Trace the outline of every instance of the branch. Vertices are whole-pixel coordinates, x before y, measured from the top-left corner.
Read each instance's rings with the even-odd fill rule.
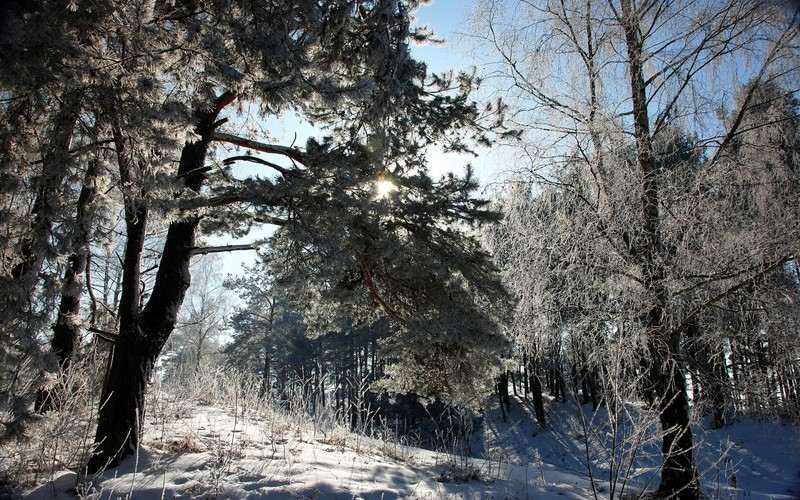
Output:
[[[213,114],[215,116],[219,114],[225,107],[233,102],[237,97],[237,92],[228,90],[224,93],[218,97],[215,103]],[[222,120],[221,124],[218,120],[212,127],[215,128],[223,123],[228,120],[227,118]]]
[[[114,344],[119,337],[117,333],[108,332],[99,329],[95,327],[89,327],[87,331],[97,334],[98,337],[106,341]]]
[[[795,31],[795,21],[794,18],[789,27],[772,46],[756,76],[751,82],[746,94],[729,130],[727,132],[711,158],[707,163],[707,169],[715,165],[716,163],[736,136],[740,133],[739,129],[747,112],[751,110],[751,102],[758,87],[764,83],[764,78],[768,73],[769,66],[778,56],[779,50],[786,41],[786,38],[791,38]]]
[[[190,179],[199,175],[202,175],[205,180],[205,173],[211,171],[213,167],[207,166],[202,166],[204,167],[197,168],[184,173],[180,173],[175,177],[179,179],[181,178]]]
[[[697,316],[711,306],[741,289],[762,279],[769,273],[786,263],[794,259],[794,256],[790,254],[781,257],[762,269],[754,275],[748,278],[710,298],[691,311],[677,327],[671,331],[670,338],[673,338],[681,334]]]
[[[259,246],[255,243],[231,245],[208,247],[194,247],[191,251],[191,255],[204,255],[214,253],[218,253],[235,251],[246,250],[256,250]]]
[[[260,215],[253,217],[253,221],[258,223],[265,224],[269,224],[277,226],[284,226],[290,221],[276,217],[264,215]]]
[[[348,244],[345,248],[350,251],[356,261],[372,297],[384,310],[391,318],[401,323],[406,323],[406,321],[397,314],[383,299],[378,292],[370,273],[360,254]]]
[[[95,141],[90,143],[68,151],[68,155],[72,156],[82,154],[87,151],[90,151],[100,146],[103,146],[107,144],[114,143],[114,139],[108,139],[104,140]],[[44,164],[44,159],[40,159],[35,161],[30,162],[30,165]]]
[[[284,146],[267,144],[252,140],[221,132],[215,132],[212,138],[215,141],[231,143],[238,146],[255,150],[270,154],[275,154],[284,156],[301,163],[305,165],[307,163],[307,159],[304,153],[298,149]]]
[[[294,169],[288,169],[280,166],[274,163],[257,157],[244,155],[227,158],[228,159],[223,160],[223,164],[230,165],[237,161],[246,161],[267,166],[279,172],[284,176],[297,177],[301,177],[304,172]]]

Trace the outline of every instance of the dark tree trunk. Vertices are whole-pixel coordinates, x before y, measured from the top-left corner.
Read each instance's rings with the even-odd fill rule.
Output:
[[[506,411],[510,411],[510,407],[509,382],[509,371],[504,371],[499,377],[499,382],[498,384],[500,400],[502,405],[505,406]]]
[[[498,376],[496,384],[496,388],[498,396],[502,419],[505,423],[507,420],[507,412],[510,411],[510,399],[508,389],[509,376],[507,371],[505,371]]]
[[[562,369],[559,362],[556,373],[556,382],[558,386],[561,397],[562,402],[567,402],[567,395],[566,384]]]
[[[98,445],[87,467],[89,473],[96,473],[117,465],[119,461],[135,453],[140,441],[144,416],[146,387],[158,354],[154,347],[143,336],[127,334],[119,336],[115,344],[100,405],[96,438]]]
[[[590,370],[587,375],[588,382],[588,386],[590,393],[590,397],[592,404],[592,410],[596,412],[601,403],[601,397],[598,385],[597,378],[598,378],[595,370]]]
[[[147,384],[155,363],[177,320],[178,313],[191,280],[189,265],[195,244],[194,237],[200,218],[192,217],[170,224],[151,296],[143,310],[139,312],[139,283],[141,251],[146,234],[147,209],[140,200],[136,205],[126,202],[128,239],[123,266],[123,289],[120,307],[120,333],[113,350],[110,367],[102,395],[96,435],[97,447],[87,467],[89,473],[95,473],[117,465],[119,461],[133,454],[138,447],[144,410],[144,398]],[[218,98],[213,109],[198,114],[198,125],[195,131],[202,137],[199,141],[185,144],[181,155],[178,176],[183,178],[185,187],[196,192],[200,190],[204,177],[202,173],[208,147],[218,123],[215,118],[223,108],[235,99],[235,94],[229,92]],[[120,139],[117,146],[119,155],[125,143]]]
[[[546,420],[543,401],[542,384],[538,374],[537,366],[533,355],[528,356],[528,365],[526,368],[526,372],[528,373],[529,385],[531,389],[535,415],[540,427],[546,427]]]
[[[685,375],[677,359],[677,345],[664,346],[657,361],[662,373],[658,380],[657,390],[661,398],[659,405],[660,409],[660,419],[663,435],[662,451],[663,461],[659,494],[672,498],[687,499],[694,499],[702,497],[695,463],[692,432],[690,426],[690,412],[686,389]]]
[[[518,391],[517,388],[517,379],[515,375],[515,372],[511,371],[509,374],[510,380],[512,385],[513,393],[515,397],[519,397]]]
[[[670,332],[666,321],[668,293],[666,287],[666,258],[660,228],[660,213],[658,175],[652,141],[644,72],[646,58],[640,24],[641,14],[631,0],[621,0],[619,21],[624,32],[627,52],[634,133],[636,144],[636,162],[641,174],[641,199],[642,231],[630,250],[641,267],[645,292],[652,297],[652,305],[647,316],[647,331],[649,347],[653,356],[650,373],[659,401],[663,438],[663,466],[659,494],[688,499],[701,497],[693,451],[692,435],[689,426],[689,410],[683,371],[679,362],[679,348],[682,331]]]
[[[548,373],[548,385],[551,393],[556,400],[561,400],[562,402],[566,402],[566,387],[561,369],[560,358],[560,354],[552,360]]]
[[[76,226],[72,243],[72,252],[68,260],[68,265],[63,278],[62,293],[56,322],[53,328],[53,336],[51,344],[52,353],[56,356],[62,377],[66,374],[78,349],[80,341],[80,324],[79,319],[82,295],[84,288],[83,277],[87,267],[92,226],[93,205],[97,194],[96,178],[98,171],[97,161],[90,161],[87,170],[77,205]],[[36,410],[45,413],[60,403],[52,399],[54,395],[53,391],[43,389],[37,394]]]

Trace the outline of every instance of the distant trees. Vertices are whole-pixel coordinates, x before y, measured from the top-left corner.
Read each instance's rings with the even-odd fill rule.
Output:
[[[200,256],[193,259],[191,271],[195,277],[182,306],[176,326],[162,353],[165,376],[179,380],[192,375],[203,366],[220,365],[220,352],[224,334],[228,329],[228,318],[232,309],[232,293],[223,286],[223,278],[217,270],[221,264],[221,260],[214,254],[206,256]]]
[[[387,360],[378,343],[389,335],[388,320],[382,319],[370,325],[358,327],[347,321],[322,333],[310,328],[305,305],[295,301],[286,287],[263,281],[263,269],[253,268],[251,277],[240,278],[231,283],[246,301],[245,306],[236,310],[232,317],[233,339],[223,350],[228,364],[245,370],[261,378],[263,391],[278,399],[303,400],[309,412],[332,408],[339,419],[355,427],[366,421],[367,406],[375,401],[375,393],[370,386],[374,382],[384,377]],[[302,398],[292,398],[299,393]]]
[[[508,304],[489,258],[462,226],[496,220],[496,215],[472,195],[476,185],[470,174],[433,181],[425,172],[424,148],[438,141],[453,150],[466,151],[471,141],[485,141],[489,131],[477,125],[486,115],[501,115],[496,107],[479,108],[470,98],[477,82],[469,75],[428,75],[424,65],[410,57],[408,44],[429,35],[411,27],[411,13],[418,3],[389,0],[324,4],[220,1],[198,3],[43,1],[2,5],[0,44],[5,72],[0,77],[2,220],[7,224],[2,240],[2,386],[5,438],[31,414],[29,400],[46,357],[41,347],[57,301],[64,303],[51,349],[65,370],[87,326],[111,343],[110,362],[100,399],[95,451],[87,470],[100,471],[134,452],[139,442],[146,387],[158,359],[177,324],[191,279],[190,261],[200,252],[196,238],[200,230],[239,235],[253,224],[271,224],[280,228],[271,240],[270,279],[295,282],[296,298],[323,331],[325,322],[351,320],[360,328],[385,314],[394,321],[386,348],[398,360],[393,371],[399,389],[419,389],[461,402],[474,397],[487,381],[508,345],[496,327]],[[325,129],[328,136],[304,145],[278,145],[232,134],[225,127],[232,108],[251,103],[265,116],[291,111]],[[230,165],[239,162],[253,163],[267,173],[236,179]],[[398,187],[389,197],[380,198],[374,186],[383,179]],[[154,241],[160,242],[157,256],[147,250]],[[229,153],[223,147],[244,149],[247,154]],[[164,228],[154,239],[153,227]]]
[[[238,293],[245,302],[244,306],[235,310],[231,316],[232,339],[225,347],[223,352],[229,365],[238,367],[262,379],[261,393],[265,394],[273,390],[281,395],[287,387],[296,384],[302,386],[306,385],[322,360],[322,350],[319,342],[308,335],[308,328],[303,320],[302,305],[294,302],[270,279],[262,274],[259,268],[254,266],[246,277],[238,278],[225,284]],[[309,401],[321,396],[315,389],[308,397]]]
[[[577,1],[573,2],[480,2],[481,22],[477,34],[497,70],[493,76],[514,112],[512,120],[527,132],[519,144],[519,172],[503,201],[507,219],[491,239],[508,282],[519,298],[515,331],[538,359],[554,359],[551,353],[569,353],[575,372],[592,383],[606,379],[620,350],[628,354],[623,372],[637,383],[639,393],[658,408],[664,436],[660,494],[694,499],[700,494],[694,461],[686,376],[694,372],[693,395],[714,407],[718,425],[723,423],[730,377],[759,358],[749,347],[748,362],[737,359],[736,338],[746,335],[762,348],[796,341],[796,330],[752,321],[767,307],[776,307],[797,291],[794,273],[798,235],[795,221],[798,208],[796,153],[786,147],[797,142],[797,13],[757,2]],[[778,373],[795,372],[799,353],[793,352],[763,372],[767,393],[778,396]],[[722,311],[749,319],[730,329],[718,321]],[[604,386],[604,398],[613,398],[620,387]]]

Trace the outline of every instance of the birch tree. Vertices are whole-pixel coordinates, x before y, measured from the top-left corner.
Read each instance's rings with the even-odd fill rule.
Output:
[[[645,384],[659,411],[663,436],[660,494],[688,498],[699,497],[682,348],[691,325],[722,300],[747,287],[765,287],[770,274],[791,265],[798,239],[795,221],[796,199],[780,194],[794,183],[758,182],[765,170],[732,160],[737,141],[755,130],[767,130],[770,120],[747,120],[754,115],[759,89],[778,86],[783,99],[797,91],[797,13],[757,2],[578,1],[574,2],[481,2],[475,35],[493,52],[486,54],[496,71],[491,75],[516,112],[514,122],[527,131],[526,140],[518,144],[521,175],[547,195],[569,198],[579,213],[555,234],[567,241],[568,255],[558,258],[557,273],[584,277],[566,281],[587,284],[605,298],[605,312],[612,303],[625,305],[613,315],[614,331],[637,336],[646,361]],[[734,192],[770,201],[772,214],[754,212],[751,206],[720,205],[718,194]],[[575,296],[585,319],[598,301],[584,293]],[[670,144],[681,145],[686,154],[676,156]],[[517,261],[509,273],[527,274]],[[739,216],[751,221],[744,226],[731,222]],[[599,315],[592,319],[602,325],[610,316]],[[781,175],[794,178],[795,174],[784,168]],[[549,293],[571,293],[563,287]]]

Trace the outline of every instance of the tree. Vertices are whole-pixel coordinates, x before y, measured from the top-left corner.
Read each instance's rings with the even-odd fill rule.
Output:
[[[427,39],[427,32],[411,28],[411,13],[418,3],[389,0],[329,4],[213,1],[201,3],[42,1],[24,5],[16,1],[5,6],[3,45],[9,49],[2,90],[6,117],[27,109],[24,132],[14,136],[13,127],[4,127],[2,162],[18,175],[7,186],[9,213],[24,213],[26,223],[2,250],[10,260],[9,276],[22,284],[9,293],[25,298],[8,309],[14,313],[4,330],[20,337],[23,350],[36,345],[48,314],[33,321],[31,293],[46,290],[49,283],[39,281],[39,269],[59,261],[48,249],[63,233],[51,234],[52,216],[78,200],[61,182],[71,171],[69,160],[89,157],[71,154],[70,144],[78,136],[108,149],[115,172],[102,168],[104,181],[118,179],[113,194],[121,199],[125,240],[116,316],[108,324],[117,330],[102,334],[114,343],[98,414],[97,447],[87,469],[97,472],[133,453],[138,445],[147,381],[175,325],[191,279],[189,263],[200,250],[194,242],[202,221],[208,231],[239,233],[252,224],[272,224],[281,227],[274,242],[288,261],[309,255],[316,263],[334,257],[319,269],[295,262],[296,275],[306,274],[321,297],[351,309],[371,303],[398,322],[398,345],[428,333],[428,348],[405,356],[416,369],[448,360],[445,392],[463,396],[476,387],[471,380],[486,373],[475,366],[496,359],[504,344],[502,337],[493,333],[503,303],[488,308],[491,298],[503,295],[486,255],[459,225],[491,220],[495,216],[472,197],[473,179],[451,177],[435,184],[425,173],[424,149],[437,141],[454,150],[465,150],[467,139],[484,140],[487,131],[478,125],[482,111],[469,98],[477,82],[469,75],[428,75],[425,66],[409,57],[409,41]],[[330,136],[302,147],[270,144],[224,132],[224,114],[235,102],[258,105],[264,116],[291,110],[329,131]],[[164,217],[167,230],[153,281],[142,264],[153,221]],[[208,165],[216,146],[226,144],[274,156],[268,159],[247,154],[224,158],[219,169]],[[258,164],[274,174],[234,180],[225,166],[242,160]],[[392,200],[377,201],[372,187],[379,178],[391,179],[403,193]],[[15,199],[21,186],[33,179],[38,190],[30,211]],[[28,167],[39,159],[48,167],[39,178]],[[439,391],[434,378],[415,385]],[[37,156],[34,138],[41,137],[46,151]],[[480,341],[482,334],[496,339],[496,347]],[[399,247],[411,253],[407,258],[393,255]],[[464,346],[466,357],[454,359]]]
[[[219,356],[223,334],[227,329],[228,318],[231,307],[229,291],[223,287],[223,280],[216,270],[222,262],[213,255],[196,258],[192,263],[192,273],[197,277],[188,291],[179,315],[179,320],[163,352],[166,374],[179,380],[183,377],[190,376],[204,366],[219,364]]]
[[[2,409],[9,412],[4,438],[24,429],[18,425],[30,416],[30,393],[36,391],[37,383],[30,392],[24,386],[31,380],[40,379],[39,370],[47,360],[41,347],[43,330],[47,329],[53,310],[59,309],[58,296],[61,291],[60,318],[55,322],[58,340],[54,346],[58,365],[67,366],[73,349],[63,338],[74,337],[73,316],[80,287],[74,283],[79,279],[86,228],[74,227],[72,213],[85,222],[92,205],[88,191],[82,199],[77,195],[83,178],[104,155],[90,145],[99,145],[89,117],[85,112],[87,104],[87,83],[81,79],[77,65],[70,64],[69,48],[79,45],[70,15],[60,16],[63,6],[53,2],[7,2],[2,5],[0,39],[3,48],[2,63],[6,69],[0,82],[3,128],[0,134],[0,162],[2,166],[2,218],[5,231],[1,246],[2,258],[0,300],[2,311],[2,368],[9,371],[2,376]],[[70,256],[69,276],[65,270],[63,287],[57,278],[62,269],[62,256]]]
[[[767,130],[770,120],[745,120],[751,113],[757,88],[774,83],[787,90],[778,93],[790,96],[797,74],[796,58],[797,13],[766,9],[758,2],[672,2],[627,0],[591,2],[482,2],[480,40],[493,48],[499,70],[493,75],[508,93],[506,102],[516,99],[514,119],[529,135],[520,145],[528,180],[549,187],[542,194],[567,198],[570,225],[556,228],[557,242],[571,250],[554,265],[558,276],[572,276],[549,293],[571,293],[570,283],[589,285],[597,298],[581,295],[579,316],[594,322],[607,332],[639,333],[645,367],[645,392],[653,395],[660,414],[663,438],[660,494],[689,498],[700,496],[695,464],[682,348],[694,323],[718,303],[748,286],[763,287],[769,275],[790,263],[797,240],[785,217],[717,203],[717,193],[738,190],[756,196],[755,179],[745,163],[728,161],[738,139],[752,130]],[[778,212],[795,213],[797,200],[775,192],[790,187],[770,182],[768,199],[780,200]],[[703,254],[721,238],[736,243],[707,259]],[[757,223],[748,230],[720,222],[741,216]],[[745,59],[752,62],[744,86],[733,68]],[[710,96],[736,96],[745,87],[744,97],[714,102]],[[612,317],[589,314],[594,304],[603,306],[596,312],[613,311]],[[675,155],[670,143],[685,149],[688,155]],[[749,181],[737,183],[723,173],[745,177]],[[554,312],[565,313],[564,307],[554,303]]]

